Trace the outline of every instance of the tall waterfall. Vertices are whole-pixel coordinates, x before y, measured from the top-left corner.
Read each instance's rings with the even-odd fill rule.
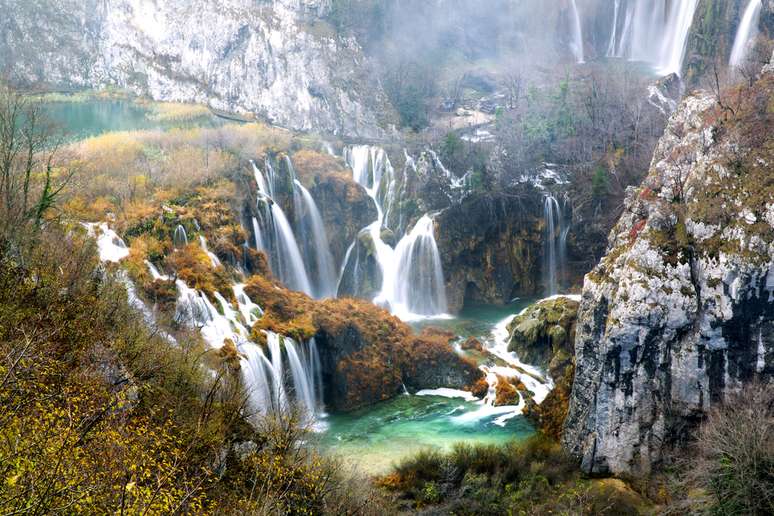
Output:
[[[616,44],[618,31],[619,15],[621,5],[621,0],[614,0],[614,9],[613,22],[611,34],[606,55],[608,57],[614,57],[616,54]]]
[[[253,231],[255,235],[255,244],[258,249],[265,251],[271,263],[272,271],[288,288],[301,291],[313,296],[315,292],[308,275],[306,265],[291,225],[281,206],[273,199],[277,188],[278,176],[270,162],[266,160],[266,177],[256,164],[252,163],[256,184],[258,185],[257,216],[253,218]],[[322,247],[318,254],[331,253],[323,230],[316,242]],[[311,202],[319,220],[319,212],[310,194],[308,201],[299,201],[300,204]],[[292,177],[291,184],[295,192],[300,184]]]
[[[626,58],[651,64],[659,74],[681,73],[689,33],[699,0],[681,0],[677,1],[657,0],[627,0],[625,4],[625,17],[621,17],[622,11],[620,2],[616,1],[614,8],[614,19],[608,51],[608,56]]]
[[[572,20],[572,29],[573,41],[571,47],[573,53],[576,59],[577,63],[585,63],[584,54],[584,46],[581,19],[577,6],[576,0],[572,0],[570,1],[573,19]]]
[[[563,279],[566,265],[566,243],[570,225],[565,224],[563,212],[557,199],[551,195],[547,195],[544,200],[544,219],[545,223],[544,238],[544,254],[543,275],[546,294],[550,296],[558,294],[560,277]]]
[[[322,402],[322,381],[319,354],[314,339],[302,346],[291,339],[267,331],[268,357],[260,346],[248,342],[239,348],[243,355],[242,364],[242,376],[247,389],[249,407],[254,414],[264,414],[288,410],[294,403],[310,420],[320,413]]]
[[[381,271],[382,281],[381,288],[374,301],[389,308],[391,312],[404,319],[409,319],[418,316],[436,316],[444,314],[447,310],[444,279],[440,258],[435,240],[433,221],[427,214],[421,218],[410,232],[403,237],[394,249],[384,242],[381,235],[385,222],[385,214],[392,211],[397,197],[396,174],[384,150],[380,148],[362,145],[345,149],[345,157],[353,172],[353,179],[363,186],[377,206],[377,220],[362,230],[368,234],[373,245],[373,255]],[[352,253],[352,246],[347,253],[347,259],[359,259],[358,253]],[[346,259],[342,269],[342,275],[347,267]]]
[[[750,0],[742,16],[739,27],[736,34],[730,57],[729,64],[732,67],[738,68],[743,65],[751,46],[753,45],[758,33],[758,25],[762,4],[762,0]]]
[[[335,297],[337,278],[326,230],[319,210],[309,191],[296,179],[294,183],[298,198],[296,209],[296,219],[307,270],[312,270],[313,290],[316,298],[324,298]]]

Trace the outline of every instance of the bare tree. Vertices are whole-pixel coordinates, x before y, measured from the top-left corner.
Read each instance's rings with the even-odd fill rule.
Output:
[[[56,169],[55,161],[61,142],[55,135],[39,103],[0,84],[0,241],[6,245],[12,242],[17,246],[27,237],[37,232],[62,191],[73,175],[73,171]]]

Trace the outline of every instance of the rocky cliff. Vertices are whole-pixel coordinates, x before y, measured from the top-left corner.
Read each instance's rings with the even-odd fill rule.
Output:
[[[753,380],[771,381],[774,371],[774,177],[771,172],[774,161],[774,103],[774,70],[770,70],[753,86],[725,92],[718,98],[699,92],[685,98],[672,118],[656,149],[648,177],[640,188],[630,190],[621,219],[610,234],[607,255],[585,279],[575,342],[576,372],[563,439],[564,446],[582,461],[583,470],[593,473],[644,474],[664,460],[669,449],[687,438],[709,408]]]
[[[541,291],[540,276],[543,247],[543,232],[544,222],[540,214],[540,198],[538,194],[530,195],[519,201],[505,193],[475,194],[443,211],[436,219],[438,230],[438,245],[441,252],[449,305],[451,312],[460,311],[465,301],[504,304],[515,297],[535,295]]]
[[[355,39],[339,37],[321,17],[329,6],[329,0],[229,0],[214,2],[207,0],[36,0],[30,1],[0,0],[0,72],[16,83],[27,86],[72,89],[114,86],[159,100],[203,103],[220,110],[259,115],[274,123],[299,130],[314,130],[360,136],[378,136],[381,132],[375,114],[389,112],[380,85],[374,81]]]

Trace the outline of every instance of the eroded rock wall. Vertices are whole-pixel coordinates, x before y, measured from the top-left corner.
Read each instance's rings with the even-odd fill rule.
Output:
[[[710,407],[752,381],[770,382],[774,373],[774,178],[774,147],[772,95],[774,91],[774,73],[767,72],[754,87],[731,90],[735,105],[719,105],[713,96],[701,92],[686,97],[672,118],[656,149],[648,177],[639,189],[630,189],[622,217],[610,234],[607,255],[585,279],[575,342],[576,372],[563,439],[564,446],[582,461],[583,469],[590,473],[646,474],[665,459],[668,450],[686,439]]]
[[[26,86],[73,89],[115,86],[159,100],[203,103],[220,110],[260,115],[273,123],[298,130],[310,130],[369,137],[383,134],[376,117],[389,111],[380,85],[372,78],[356,40],[338,36],[320,17],[329,6],[329,0],[223,0],[99,0],[0,0],[0,71],[15,83]]]

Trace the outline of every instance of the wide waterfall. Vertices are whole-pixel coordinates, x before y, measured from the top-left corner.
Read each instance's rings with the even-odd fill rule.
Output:
[[[581,18],[577,7],[576,0],[571,0],[572,20],[572,33],[573,39],[571,49],[576,59],[577,63],[585,63],[584,54],[584,48]]]
[[[544,236],[544,255],[543,272],[545,291],[548,296],[558,295],[560,279],[563,279],[566,265],[566,242],[570,227],[565,224],[563,212],[557,199],[551,195],[546,195],[544,202],[544,219],[545,223]]]
[[[744,12],[740,22],[730,56],[729,65],[735,68],[741,67],[744,63],[751,46],[753,45],[758,34],[758,26],[762,4],[762,0],[750,0]]]
[[[626,58],[651,64],[658,73],[665,75],[672,73],[681,73],[689,33],[699,0],[668,1],[664,0],[624,0],[625,8],[622,9],[621,1],[615,1],[611,38],[608,48],[608,56]]]
[[[394,267],[387,268],[383,281],[383,289],[376,301],[387,303],[395,314],[437,315],[447,312],[447,304],[440,256],[435,239],[433,220],[426,214],[416,224],[410,233],[399,242],[395,249],[393,259]]]
[[[394,250],[382,240],[382,230],[385,225],[385,213],[392,212],[399,189],[396,185],[397,177],[384,149],[362,145],[345,149],[345,157],[353,172],[353,179],[363,186],[377,206],[377,220],[363,230],[370,238],[374,258],[378,264],[382,276],[381,289],[373,301],[384,306],[403,319],[410,319],[419,316],[437,316],[445,314],[447,310],[444,278],[439,254],[435,240],[433,221],[428,215],[423,216],[409,233],[402,237]],[[353,259],[351,246],[347,254],[347,260]],[[346,260],[342,268],[342,275],[348,269]],[[353,267],[353,274],[358,274],[358,267]],[[355,252],[354,259],[360,259],[359,255]]]
[[[260,346],[250,343],[241,344],[239,349],[242,354],[242,376],[247,390],[249,407],[253,413],[263,415],[273,412],[287,411],[294,404],[308,419],[312,419],[320,412],[322,404],[322,380],[319,355],[314,339],[303,345],[272,332],[267,332],[268,358]]]

